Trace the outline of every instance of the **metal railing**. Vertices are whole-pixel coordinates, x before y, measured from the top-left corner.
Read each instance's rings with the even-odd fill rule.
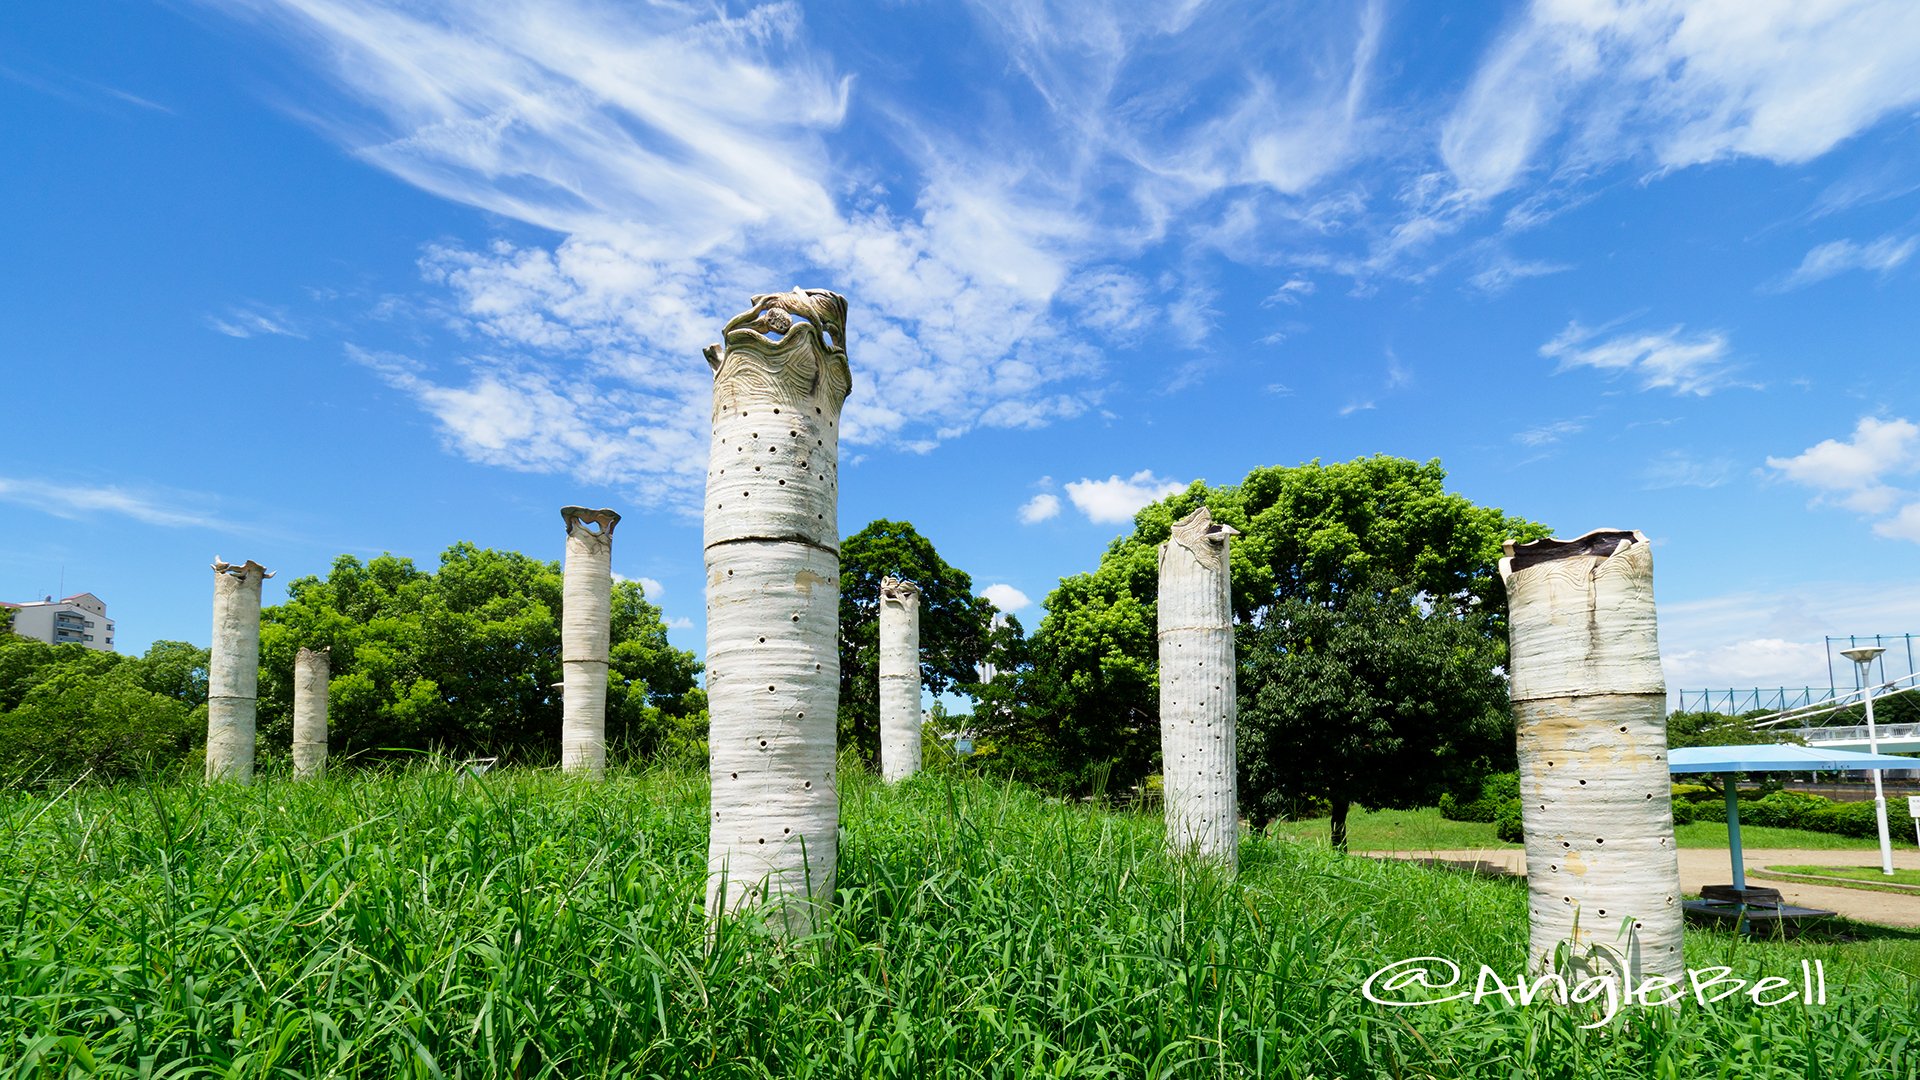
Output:
[[[1750,722],[1759,727],[1828,715],[1860,703],[1863,691],[1856,685],[1843,688],[1843,683],[1857,683],[1857,668],[1839,652],[1871,643],[1885,650],[1874,662],[1873,682],[1875,700],[1885,695],[1910,691],[1920,687],[1920,667],[1916,667],[1916,634],[1835,637],[1824,638],[1830,681],[1828,687],[1681,690],[1677,692],[1679,711],[1712,712],[1733,716],[1764,711],[1768,713]],[[1897,674],[1903,664],[1906,674],[1889,677],[1888,660]]]

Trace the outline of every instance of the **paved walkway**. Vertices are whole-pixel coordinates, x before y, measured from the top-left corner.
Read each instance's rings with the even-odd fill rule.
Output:
[[[1887,926],[1920,928],[1920,895],[1903,895],[1887,892],[1820,885],[1751,876],[1753,871],[1773,865],[1825,865],[1878,866],[1878,850],[1747,849],[1743,852],[1750,885],[1779,889],[1785,901],[1798,906],[1834,911],[1851,919]],[[1366,857],[1432,860],[1481,871],[1525,876],[1525,850],[1511,849],[1372,852],[1358,852]],[[1684,848],[1679,850],[1682,891],[1696,895],[1703,885],[1731,883],[1731,854],[1723,848]],[[1920,851],[1894,850],[1895,867],[1920,869]]]

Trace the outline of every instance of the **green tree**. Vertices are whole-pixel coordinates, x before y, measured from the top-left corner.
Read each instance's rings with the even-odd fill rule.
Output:
[[[0,775],[15,780],[39,775],[64,779],[90,773],[96,779],[124,778],[150,767],[164,767],[182,760],[204,740],[207,651],[182,642],[156,642],[141,659],[71,645],[55,646],[14,635],[0,639]]]
[[[921,589],[920,628],[922,686],[936,695],[953,690],[969,693],[978,683],[976,667],[986,656],[988,639],[995,608],[989,600],[973,595],[970,576],[944,562],[932,544],[909,523],[880,519],[844,540],[841,547],[839,728],[842,745],[856,747],[870,765],[878,758],[878,629],[880,581],[889,575],[914,582]]]
[[[1332,806],[1331,843],[1344,850],[1349,806],[1402,809],[1435,804],[1447,790],[1468,786],[1489,772],[1513,768],[1515,749],[1505,678],[1498,670],[1506,655],[1503,641],[1487,632],[1489,613],[1474,607],[1423,604],[1415,592],[1384,576],[1370,589],[1349,589],[1339,605],[1288,598],[1237,634],[1241,668],[1239,725],[1241,806],[1256,827],[1322,798]]]
[[[1016,718],[1039,726],[1027,741],[1035,779],[1079,788],[1112,762],[1112,787],[1123,787],[1152,770],[1158,749],[1158,697],[1155,631],[1158,545],[1169,538],[1172,523],[1205,504],[1214,519],[1241,531],[1231,544],[1232,597],[1237,623],[1250,624],[1289,599],[1337,608],[1378,574],[1387,573],[1443,610],[1482,613],[1476,625],[1491,639],[1505,637],[1505,596],[1496,571],[1503,540],[1545,537],[1547,528],[1447,492],[1441,463],[1375,456],[1342,463],[1254,469],[1239,485],[1213,486],[1200,482],[1138,512],[1133,531],[1111,543],[1095,571],[1067,578],[1050,594],[1030,648],[1032,671],[1014,674],[998,695],[999,723]]]
[[[421,571],[408,559],[384,555],[364,563],[349,555],[338,556],[326,578],[308,576],[290,583],[288,602],[262,611],[261,732],[266,739],[283,742],[291,738],[292,666],[299,647],[331,649],[329,740],[333,754],[394,748],[535,753],[556,746],[561,713],[557,683],[561,681],[558,628],[563,583],[559,564],[461,542],[444,552],[438,572]],[[638,583],[620,581],[613,590],[608,705],[608,741],[636,753],[654,752],[704,716],[704,695],[695,687],[699,665],[691,653],[670,647],[659,609],[646,601]]]
[[[1804,739],[1786,727],[1754,728],[1750,721],[1764,713],[1741,716],[1729,716],[1714,712],[1698,712],[1676,711],[1667,717],[1667,741],[1669,748],[1712,746],[1731,746],[1788,743],[1804,743]]]

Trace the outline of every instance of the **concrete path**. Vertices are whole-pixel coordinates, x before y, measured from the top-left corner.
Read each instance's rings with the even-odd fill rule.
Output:
[[[1920,896],[1752,877],[1748,884],[1778,889],[1786,902],[1799,906],[1834,911],[1849,918],[1878,925],[1920,928]],[[1486,872],[1526,876],[1524,849],[1512,849],[1370,852],[1356,853],[1368,857],[1435,861]],[[1743,852],[1748,873],[1774,865],[1821,865],[1878,866],[1878,850],[1748,849]],[[1696,896],[1703,885],[1731,884],[1731,858],[1726,848],[1684,848],[1679,851],[1682,892]],[[1920,851],[1894,850],[1895,867],[1920,870]]]

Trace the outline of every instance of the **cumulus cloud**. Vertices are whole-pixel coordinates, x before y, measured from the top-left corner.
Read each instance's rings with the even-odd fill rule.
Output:
[[[1087,479],[1065,483],[1064,487],[1074,505],[1094,523],[1115,523],[1129,521],[1136,512],[1153,502],[1184,489],[1187,485],[1181,482],[1157,477],[1149,470],[1142,470],[1125,479],[1116,474],[1103,481]]]
[[[1032,524],[1053,518],[1060,512],[1061,505],[1058,497],[1050,493],[1042,493],[1036,495],[1020,507],[1018,514],[1019,520],[1024,524]]]
[[[1849,441],[1827,439],[1790,458],[1767,457],[1767,464],[1786,479],[1816,490],[1815,502],[1837,505],[1871,517],[1885,514],[1914,494],[1885,482],[1887,478],[1920,471],[1920,426],[1902,418],[1884,421],[1873,417],[1862,417]],[[1873,526],[1877,535],[1920,542],[1920,502],[1909,502],[1892,517]]]
[[[1661,604],[1659,634],[1668,685],[1672,691],[1727,688],[1828,686],[1829,677],[1824,635],[1872,634],[1888,627],[1920,626],[1920,578],[1862,582],[1844,581],[1813,582]],[[1844,687],[1851,683],[1842,659],[1836,674]]]
[[[1855,244],[1851,240],[1843,239],[1819,245],[1810,250],[1796,269],[1777,281],[1763,287],[1762,291],[1782,292],[1827,279],[1847,271],[1857,269],[1877,271],[1884,275],[1906,263],[1920,247],[1920,237],[1896,238],[1890,235],[1866,244]]]
[[[1729,343],[1724,333],[1713,331],[1687,336],[1680,325],[1665,331],[1622,334],[1594,344],[1588,343],[1603,331],[1572,321],[1563,332],[1539,348],[1540,356],[1559,360],[1558,372],[1585,366],[1616,374],[1633,374],[1642,389],[1669,388],[1676,394],[1690,393],[1703,396],[1732,384],[1733,365],[1728,362]]]
[[[645,576],[634,579],[641,585],[645,599],[657,602],[664,591],[662,584],[656,580]]]
[[[1003,584],[992,584],[981,590],[980,595],[994,603],[999,610],[1010,613],[1019,611],[1031,603],[1030,599],[1021,591],[1009,585]]]

